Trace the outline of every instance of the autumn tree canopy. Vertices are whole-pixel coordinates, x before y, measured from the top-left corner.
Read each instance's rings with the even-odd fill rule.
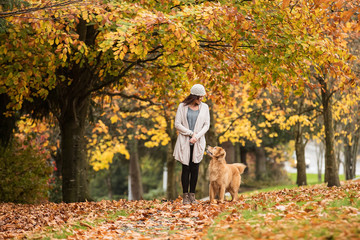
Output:
[[[8,96],[6,116],[23,108],[25,102],[41,101],[41,108],[51,112],[57,118],[61,131],[61,149],[63,164],[63,193],[65,202],[82,201],[88,199],[86,170],[87,166],[84,134],[90,100],[100,94],[116,94],[132,84],[146,98],[152,98],[166,105],[175,106],[193,82],[202,82],[209,91],[209,99],[218,103],[224,103],[231,87],[250,83],[249,93],[252,97],[256,97],[259,89],[272,85],[288,93],[296,86],[297,93],[301,94],[303,85],[315,86],[310,82],[313,71],[319,74],[325,68],[329,76],[339,81],[339,86],[347,86],[353,78],[347,61],[351,58],[346,49],[345,33],[355,27],[347,23],[349,12],[336,12],[345,4],[340,1],[333,4],[328,1],[222,1],[217,2],[207,1],[100,1],[90,0],[86,1],[60,1],[57,7],[42,1],[29,1],[30,6],[1,12],[0,18],[5,19],[6,28],[0,39],[0,93]],[[161,101],[163,96],[172,96],[165,101]],[[330,11],[338,14],[328,15]]]

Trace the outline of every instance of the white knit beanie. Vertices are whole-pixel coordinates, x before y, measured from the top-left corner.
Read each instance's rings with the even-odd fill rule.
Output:
[[[204,86],[200,84],[196,84],[194,85],[193,85],[190,91],[190,92],[192,95],[201,96],[205,96],[206,94],[206,92]]]

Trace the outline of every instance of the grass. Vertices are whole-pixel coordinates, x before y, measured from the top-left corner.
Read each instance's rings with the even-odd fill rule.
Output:
[[[255,193],[273,191],[285,189],[290,189],[295,188],[297,187],[296,183],[297,175],[296,173],[289,173],[288,175],[290,179],[292,184],[282,185],[271,186],[255,190],[246,192],[243,194],[247,195],[251,195]],[[311,185],[320,184],[318,181],[318,177],[317,174],[307,174],[307,184],[311,186]],[[345,175],[339,175],[340,181],[344,181],[345,179]],[[323,183],[324,177],[324,173],[322,176],[322,182],[320,183]],[[360,177],[360,176],[356,176],[359,177]]]
[[[307,181],[308,185],[310,185],[319,184],[318,177],[318,175],[316,174],[312,174],[308,173],[307,176]],[[288,174],[292,182],[296,183],[297,175],[296,173],[290,173]],[[344,181],[345,179],[345,175],[343,174],[341,174],[339,175],[340,181]],[[325,182],[324,181],[324,174],[322,174],[322,179],[321,183]],[[360,176],[356,176],[356,177],[360,177]]]

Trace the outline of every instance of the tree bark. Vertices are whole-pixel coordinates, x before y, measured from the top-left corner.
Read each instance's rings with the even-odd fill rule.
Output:
[[[296,168],[297,166],[297,185],[300,186],[307,185],[306,171],[305,152],[305,146],[302,135],[302,129],[301,124],[302,123],[298,122],[295,127],[295,147],[297,163]]]
[[[175,146],[176,138],[174,141],[173,137],[169,145],[168,143],[167,160],[167,168],[168,172],[167,187],[167,199],[172,200],[176,199],[177,198],[177,194],[175,176],[175,167],[176,161],[173,156],[173,151]]]
[[[222,142],[221,147],[223,147],[226,152],[226,162],[230,164],[235,162],[236,161],[235,158],[235,148],[232,142],[230,141],[228,141],[223,143]]]
[[[176,161],[173,156],[173,153],[175,146],[177,138],[176,130],[173,126],[172,121],[166,113],[166,110],[164,116],[166,120],[167,124],[166,131],[168,135],[170,138],[170,143],[168,143],[167,148],[168,148],[166,158],[166,164],[168,173],[167,180],[167,185],[166,196],[168,200],[173,200],[177,198],[177,192],[176,183],[175,178],[176,180],[175,171]]]
[[[305,143],[304,143],[302,127],[301,122],[298,121],[295,126],[295,147],[297,163],[297,185],[300,186],[307,185],[306,171],[305,152]],[[305,98],[301,97],[297,107],[297,112],[301,114],[302,110],[304,99]]]
[[[89,196],[87,173],[88,167],[86,148],[85,131],[87,116],[90,104],[90,94],[85,94],[92,84],[93,78],[92,70],[86,67],[82,67],[78,64],[73,63],[66,68],[58,68],[57,75],[67,78],[71,84],[65,83],[59,84],[49,95],[48,102],[53,106],[58,106],[52,109],[55,116],[58,116],[61,134],[62,179],[63,181],[62,187],[63,197],[63,202],[77,202],[91,200]],[[77,27],[77,31],[79,35],[79,40],[83,41],[88,45],[94,44],[95,38],[95,30],[93,26],[88,27],[86,21],[80,20]]]
[[[235,142],[234,145],[234,151],[235,157],[234,159],[235,163],[241,163],[241,144],[239,142]]]
[[[61,121],[60,120],[61,140],[62,170],[62,177],[63,183],[62,185],[63,201],[68,203],[71,202],[78,202],[90,200],[88,188],[88,181],[87,176],[88,166],[86,149],[85,128],[90,98],[88,96],[77,104],[75,100],[70,101],[75,104],[67,104],[67,108],[63,109]]]
[[[323,112],[325,131],[325,182],[327,182],[328,187],[336,186],[340,186],[340,182],[338,173],[338,169],[336,161],[335,153],[335,149],[334,126],[332,112],[332,96],[328,89],[327,84],[323,77],[316,77],[321,85],[321,94],[322,100]]]
[[[106,183],[108,191],[108,197],[111,201],[113,199],[113,195],[112,184],[111,179],[112,181],[111,172],[111,168],[109,168],[109,170],[107,172],[106,179]]]
[[[246,165],[247,167],[245,169],[244,174],[248,174],[249,172],[249,168],[247,162],[247,155],[248,151],[246,147],[242,146],[239,143],[240,155],[240,162]]]
[[[12,116],[5,116],[4,114],[8,111],[7,106],[10,101],[10,99],[7,95],[3,93],[4,94],[0,94],[0,154],[2,153],[1,151],[5,151],[5,150],[13,135],[13,130],[15,129],[17,118],[14,113]]]
[[[317,159],[318,175],[318,182],[321,183],[322,181],[322,171],[323,161],[323,157],[324,151],[323,144],[322,141],[319,145],[318,151],[316,152],[317,154]]]
[[[348,137],[345,137],[344,143],[344,147],[345,167],[344,165],[345,170],[345,174],[346,180],[354,179],[356,176],[356,164],[359,141],[359,137],[360,129],[359,127],[352,135],[351,141],[350,142]]]
[[[264,180],[266,176],[266,158],[265,151],[263,147],[255,147],[256,163],[256,170],[255,168],[256,174],[256,180]]]
[[[129,142],[130,146],[130,156],[129,173],[131,180],[130,179],[131,185],[130,184],[132,196],[132,200],[139,200],[143,199],[143,190],[141,178],[141,173],[139,161],[138,150],[138,141],[135,139],[133,139]]]

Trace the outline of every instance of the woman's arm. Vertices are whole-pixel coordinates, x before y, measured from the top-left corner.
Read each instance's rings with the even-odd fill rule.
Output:
[[[198,139],[204,135],[209,129],[210,125],[210,115],[208,105],[204,105],[205,109],[204,110],[204,123],[201,130],[197,133],[196,133],[194,137],[197,139]]]

